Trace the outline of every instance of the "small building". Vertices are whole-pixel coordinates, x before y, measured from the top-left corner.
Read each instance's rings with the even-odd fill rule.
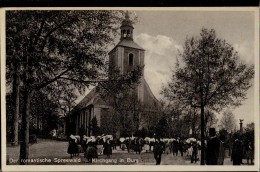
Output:
[[[109,123],[111,118],[107,118],[113,114],[114,107],[100,96],[98,92],[97,87],[95,87],[83,98],[81,102],[79,102],[68,116],[67,121],[67,133],[74,134],[79,134],[79,131],[83,129],[86,135],[92,135],[91,121],[95,118],[98,126],[102,128]],[[145,50],[140,46],[134,42],[133,36],[133,32],[134,28],[132,23],[127,12],[124,20],[123,20],[120,28],[121,30],[121,37],[119,42],[109,53],[109,62],[110,66],[116,66],[119,70],[120,74],[125,74],[133,70],[138,66],[144,66]],[[144,128],[149,129],[149,125],[153,125],[158,121],[160,109],[160,104],[153,94],[150,88],[145,79],[144,75],[142,75],[139,84],[133,89],[135,93],[137,100],[142,103],[144,108],[142,112],[138,113],[139,123],[138,129]],[[106,134],[114,134],[116,133],[103,133]],[[151,114],[154,118],[149,118]],[[120,135],[120,130],[117,134]],[[143,70],[141,74],[144,74]]]

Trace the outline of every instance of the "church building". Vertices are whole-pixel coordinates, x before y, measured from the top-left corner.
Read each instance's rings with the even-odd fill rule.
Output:
[[[106,116],[111,115],[114,108],[112,106],[102,99],[97,90],[99,88],[95,87],[77,104],[67,118],[67,123],[70,127],[70,134],[79,134],[79,130],[83,128],[87,135],[92,135],[91,122],[94,117],[96,118],[98,127],[101,127],[107,120]],[[140,46],[134,42],[134,35],[133,33],[134,29],[133,24],[129,17],[128,12],[126,12],[125,18],[122,22],[120,29],[121,29],[121,37],[119,42],[109,53],[109,64],[118,68],[121,75],[123,75],[132,70],[137,66],[144,66],[145,50]],[[142,71],[142,75],[139,82],[137,87],[134,90],[136,93],[138,101],[145,105],[145,109],[138,117],[140,122],[138,127],[139,129],[144,128],[149,129],[149,125],[153,125],[158,121],[160,109],[161,105],[152,92],[144,77],[144,71]],[[156,118],[151,118],[153,121],[148,120],[150,115]],[[106,134],[115,134],[113,133],[103,133]]]

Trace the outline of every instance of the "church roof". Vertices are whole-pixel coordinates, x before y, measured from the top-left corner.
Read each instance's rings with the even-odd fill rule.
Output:
[[[151,90],[149,85],[148,84],[144,78],[144,90],[145,98],[144,103],[149,106],[155,108],[160,108],[161,106],[160,102],[158,100],[154,95]]]
[[[104,104],[104,102],[100,102],[99,94],[98,93],[96,89],[96,87],[95,87],[75,106],[71,112],[71,114],[72,114],[82,109],[88,107],[86,106],[97,104],[97,103],[100,104]]]
[[[130,39],[124,39],[120,40],[120,42],[110,51],[113,51],[116,47],[120,46],[125,47],[133,48],[141,50],[145,51],[144,50],[144,49],[132,40]]]
[[[78,111],[87,107],[91,105],[108,105],[107,102],[104,101],[100,99],[99,93],[97,92],[96,87],[95,87],[74,107],[70,114],[72,115],[73,114]],[[144,101],[143,103],[148,107],[154,107],[150,110],[155,110],[161,106],[159,102],[152,92],[148,84],[144,78]]]

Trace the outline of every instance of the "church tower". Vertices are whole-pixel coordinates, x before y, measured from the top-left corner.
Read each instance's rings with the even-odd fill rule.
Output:
[[[96,118],[98,126],[102,127],[104,132],[111,131],[111,125],[107,125],[111,122],[113,113],[112,112],[114,107],[109,104],[110,97],[101,98],[97,89],[98,88],[93,88],[73,109],[67,117],[67,123],[69,134],[78,134],[81,127],[86,130],[88,136],[92,135],[91,127],[92,123],[91,122],[94,117]],[[125,19],[122,21],[120,29],[121,29],[121,35],[119,43],[109,52],[109,57],[110,67],[117,67],[122,75],[127,73],[133,70],[139,66],[143,67],[144,65],[145,50],[136,43],[134,41],[134,30],[133,23],[130,19],[128,12],[126,12]],[[158,117],[161,107],[159,102],[153,94],[149,86],[144,77],[144,70],[141,77],[140,82],[133,90],[138,99],[145,106],[141,113],[139,113],[139,129],[143,128],[148,128],[154,125],[158,122]],[[112,132],[107,134],[113,134]],[[114,128],[115,130],[118,128]]]
[[[126,18],[122,21],[120,29],[121,29],[121,35],[119,43],[110,51],[109,55],[109,59],[110,67],[115,67],[119,69],[121,74],[125,74],[133,70],[137,67],[140,66],[140,67],[144,66],[144,60],[145,50],[136,43],[134,41],[133,35],[134,37],[133,30],[134,30],[133,23],[130,19],[128,12],[126,12],[125,17]],[[140,79],[140,83],[136,89],[138,98],[142,103],[144,100],[144,81],[143,70],[142,72],[142,76]]]

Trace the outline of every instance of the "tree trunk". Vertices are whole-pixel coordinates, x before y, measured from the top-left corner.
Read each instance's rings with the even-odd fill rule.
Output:
[[[200,164],[203,165],[205,165],[205,161],[204,158],[205,160],[204,154],[205,156],[205,137],[204,133],[205,131],[204,111],[204,107],[205,106],[201,105],[201,160]]]
[[[24,106],[25,106],[22,114],[22,118],[21,133],[20,153],[20,163],[21,165],[25,165],[26,163],[22,161],[28,159],[29,155],[29,128],[30,110],[30,102],[32,94],[33,93],[25,89],[24,102]]]
[[[40,114],[36,114],[36,122],[37,134],[40,134],[38,133],[39,131],[39,126],[40,118]],[[42,108],[42,107],[41,106],[41,108]]]
[[[14,106],[14,110],[13,127],[13,144],[14,146],[18,145],[19,141],[18,140],[19,130],[18,132],[19,122],[19,96],[20,92],[19,89],[20,79],[18,71],[18,67],[19,66],[15,65],[14,77],[13,86],[13,96]]]

